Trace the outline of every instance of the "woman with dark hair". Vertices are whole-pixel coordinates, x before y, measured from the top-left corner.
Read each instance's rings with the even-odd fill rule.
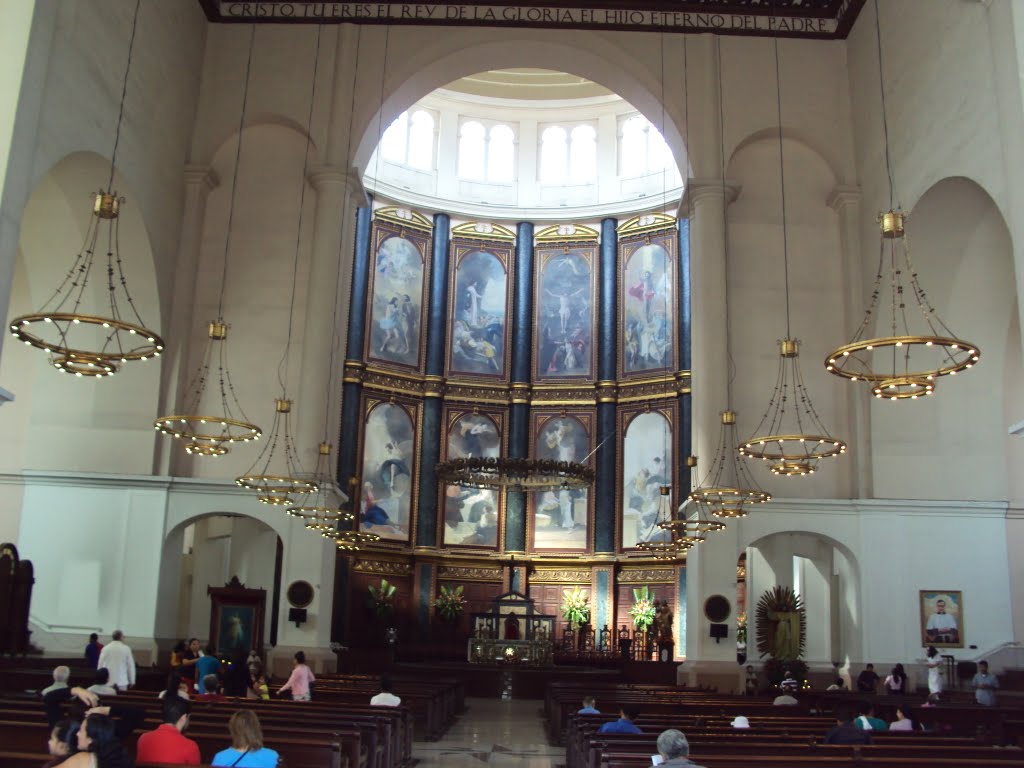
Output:
[[[129,768],[131,764],[116,734],[114,721],[107,716],[97,714],[88,716],[80,726],[77,733],[77,744],[78,752],[60,764],[64,768]]]
[[[287,682],[278,691],[278,695],[283,695],[290,690],[292,694],[292,699],[296,701],[311,701],[311,684],[315,682],[315,677],[310,669],[305,663],[306,659],[303,651],[295,652],[293,670]]]
[[[48,744],[48,752],[52,758],[42,768],[52,768],[63,763],[77,751],[77,733],[80,725],[77,720],[65,719],[58,722],[52,729]]]
[[[884,686],[889,695],[902,695],[905,693],[906,681],[906,674],[902,664],[899,663],[894,666],[884,682]]]
[[[943,687],[941,666],[943,661],[934,646],[930,646],[927,651],[928,685],[930,695],[936,695],[941,694]]]

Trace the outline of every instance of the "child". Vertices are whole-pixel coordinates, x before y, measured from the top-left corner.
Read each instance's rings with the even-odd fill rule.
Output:
[[[257,677],[253,687],[261,699],[266,700],[270,700],[269,689],[267,683],[265,674],[261,672]]]

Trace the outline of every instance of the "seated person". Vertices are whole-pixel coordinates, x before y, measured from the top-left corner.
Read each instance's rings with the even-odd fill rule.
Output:
[[[68,666],[61,665],[54,668],[52,673],[54,683],[40,691],[40,695],[44,697],[48,694],[56,690],[68,688],[68,681],[70,674],[70,670]]]
[[[173,671],[168,675],[166,687],[158,694],[158,698],[162,699],[176,695],[186,700],[189,700],[189,691],[192,685],[192,681],[182,677],[177,671]]]
[[[211,762],[212,766],[245,766],[249,768],[275,768],[278,764],[279,757],[277,752],[263,746],[263,736],[257,715],[251,710],[239,710],[232,715],[228,725],[232,740],[232,747],[217,753]]]
[[[875,716],[875,712],[873,706],[870,702],[865,702],[860,705],[859,714],[855,721],[855,725],[858,729],[865,730],[883,731],[888,730],[888,724],[883,720]]]
[[[43,697],[44,707],[50,727],[54,727],[62,718],[62,704],[74,698],[81,700],[86,707],[95,707],[99,701],[98,696],[80,687],[69,688],[65,687],[51,691]]]
[[[772,701],[773,705],[780,706],[797,706],[799,703],[798,699],[791,695],[783,688],[783,692]]]
[[[200,680],[200,689],[206,692],[197,694],[194,698],[195,701],[207,701],[222,702],[227,700],[227,697],[220,693],[219,688],[220,681],[216,673],[210,673]]]
[[[630,703],[622,706],[620,710],[620,718],[619,720],[606,723],[600,727],[598,733],[618,733],[639,734],[643,731],[632,722],[640,715],[640,709],[638,705]]]
[[[826,690],[830,692],[837,691],[846,691],[845,683],[843,679],[837,677],[834,681]]]
[[[836,713],[837,724],[826,733],[825,744],[839,744],[844,745],[871,744],[871,732],[858,729],[852,722],[852,713],[842,709]]]
[[[48,743],[48,750],[51,760],[44,764],[43,768],[52,768],[60,764],[77,751],[77,735],[80,725],[79,721],[68,719],[60,720],[52,729]]]
[[[583,707],[578,712],[578,714],[600,714],[599,710],[595,709],[596,702],[594,696],[587,696],[582,700]]]
[[[858,676],[857,681],[857,690],[861,692],[870,693],[874,693],[876,689],[879,680],[879,676],[875,673],[873,664],[868,663],[865,668]]]
[[[77,733],[77,752],[59,764],[64,768],[127,768],[132,765],[116,733],[114,723],[109,717],[99,714],[92,714],[81,723]]]
[[[658,737],[656,742],[658,753],[662,759],[661,765],[667,768],[701,768],[689,760],[689,744],[684,734],[677,730],[671,729],[662,732]]]
[[[198,681],[197,689],[200,694],[207,693],[204,687],[204,682],[207,676],[212,675],[217,676],[220,671],[221,665],[219,658],[215,655],[215,650],[211,643],[205,647],[204,655],[199,658],[195,665],[196,677]],[[211,691],[212,694],[217,691]]]
[[[899,705],[896,709],[896,719],[889,726],[888,730],[893,731],[914,731],[914,724],[909,712]]]
[[[189,724],[190,703],[180,696],[170,695],[163,698],[163,723],[154,730],[142,734],[138,739],[136,759],[137,763],[162,763],[180,765],[197,765],[201,763],[198,745],[183,735]]]
[[[371,698],[370,706],[389,706],[396,707],[401,705],[401,698],[392,694],[392,679],[388,676],[381,676],[381,687],[382,691]]]
[[[799,682],[795,679],[790,671],[787,669],[784,673],[784,678],[780,684],[780,688],[783,693],[794,694],[799,691]]]
[[[117,689],[109,684],[109,670],[105,668],[97,669],[95,678],[96,682],[86,690],[100,696],[112,696],[117,695]]]

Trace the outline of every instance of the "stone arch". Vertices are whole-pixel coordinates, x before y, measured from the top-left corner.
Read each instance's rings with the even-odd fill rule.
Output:
[[[357,121],[353,128],[358,141],[354,149],[352,165],[364,172],[378,141],[378,127],[387,125],[417,100],[456,79],[490,69],[526,66],[568,72],[591,80],[624,97],[655,125],[659,126],[680,168],[688,169],[689,163],[680,128],[681,121],[673,116],[666,105],[662,127],[661,85],[658,73],[645,69],[636,59],[621,52],[599,53],[574,44],[567,36],[555,42],[524,36],[509,40],[507,32],[499,39],[483,33],[484,39],[474,45],[451,50],[438,50],[442,44],[424,46],[404,60],[401,69],[388,72],[383,99],[374,99],[371,112]],[[615,43],[604,39],[602,44],[614,49]]]
[[[0,363],[6,381],[12,382],[20,405],[0,415],[0,429],[7,444],[19,443],[18,468],[148,474],[152,470],[153,442],[152,419],[156,416],[162,358],[126,364],[116,376],[88,382],[52,370],[47,354],[18,343],[5,343]],[[110,161],[93,151],[68,154],[41,176],[22,211],[14,284],[26,288],[12,299],[7,320],[23,312],[37,311],[63,281],[82,245],[92,214],[92,194],[109,181]],[[148,328],[164,332],[157,265],[146,220],[132,187],[115,168],[114,189],[125,198],[119,217],[119,246],[131,297]],[[79,311],[103,315],[106,287],[106,268],[101,254],[94,264],[86,300]],[[16,426],[12,410],[31,413],[29,420]]]
[[[846,176],[841,171],[842,165],[838,155],[839,147],[830,147],[817,139],[810,133],[799,128],[782,125],[782,138],[798,142],[817,155],[829,167],[835,184]],[[726,150],[726,168],[729,169],[738,155],[750,145],[767,140],[777,141],[780,132],[777,126],[763,128],[749,133],[737,142],[731,151]]]
[[[305,145],[307,138],[310,142],[310,167],[316,167],[320,150],[316,138],[306,126],[286,114],[274,112],[260,112],[247,117],[241,133],[267,126],[275,126],[296,134]],[[203,161],[196,160],[190,161],[213,165],[226,149],[230,149],[229,173],[233,166],[234,148],[238,135],[237,116],[230,126],[209,135],[204,142],[205,149],[197,154],[204,157]],[[246,147],[242,147],[242,162],[245,162]],[[226,182],[230,185],[230,174],[225,180],[222,176],[222,184]]]

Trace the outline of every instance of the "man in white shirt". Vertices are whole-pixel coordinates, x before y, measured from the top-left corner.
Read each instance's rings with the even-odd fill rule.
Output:
[[[44,696],[52,691],[65,688],[68,688],[67,681],[70,675],[70,671],[69,667],[61,665],[54,668],[53,673],[53,677],[54,683],[41,691],[39,695]]]
[[[401,704],[401,698],[392,694],[392,680],[388,677],[384,675],[381,679],[381,684],[382,692],[377,694],[371,698],[370,706],[389,706],[396,707]]]
[[[946,613],[946,601],[940,598],[935,605],[937,611],[930,616],[926,625],[926,635],[929,642],[936,643],[959,643],[959,632],[955,617],[950,614]]]
[[[112,636],[112,642],[108,644],[102,649],[99,660],[98,667],[105,668],[109,671],[111,685],[122,691],[126,690],[135,684],[136,676],[136,668],[131,649],[126,644],[122,642],[123,634],[122,630],[115,630]]]

